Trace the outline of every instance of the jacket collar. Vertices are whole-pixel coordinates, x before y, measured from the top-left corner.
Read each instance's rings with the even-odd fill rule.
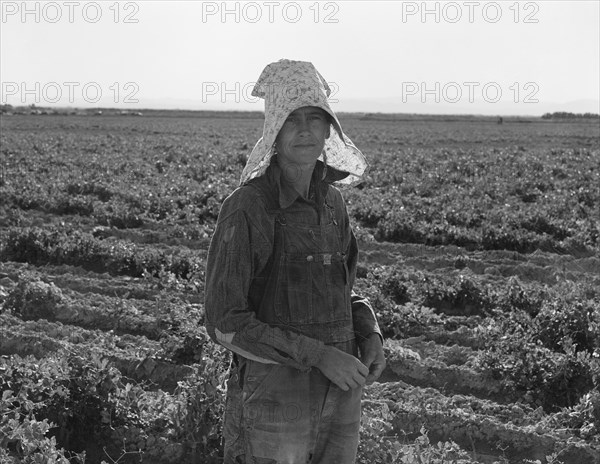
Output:
[[[272,158],[267,174],[270,181],[276,188],[279,207],[283,209],[287,208],[292,205],[295,201],[303,197],[293,187],[290,183],[286,182],[282,175],[282,171],[280,166],[277,161],[277,156]],[[312,201],[317,203],[321,207],[329,187],[328,179],[329,167],[325,177],[322,181],[324,165],[322,162],[317,160],[313,172],[309,189],[309,197],[304,201]]]

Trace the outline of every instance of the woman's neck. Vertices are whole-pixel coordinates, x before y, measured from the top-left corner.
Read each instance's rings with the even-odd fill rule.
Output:
[[[278,157],[278,162],[281,168],[284,181],[291,185],[299,194],[305,198],[308,198],[310,185],[314,169],[316,162],[303,164],[289,162],[282,157]]]

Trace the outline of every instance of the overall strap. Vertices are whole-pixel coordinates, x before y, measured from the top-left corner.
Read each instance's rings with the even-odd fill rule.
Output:
[[[278,198],[270,188],[268,184],[261,179],[254,179],[245,184],[255,189],[266,202],[267,213],[274,216],[274,224],[273,247],[267,263],[267,269],[270,269],[267,275],[267,284],[264,289],[264,293],[260,300],[264,300],[265,294],[275,295],[275,284],[279,271],[280,263],[284,248],[285,235],[283,229],[287,224],[285,216],[282,210],[279,206]]]
[[[246,185],[253,188],[258,191],[261,197],[266,201],[267,207],[267,213],[274,214],[275,218],[276,227],[277,229],[277,224],[282,225],[286,225],[286,221],[285,216],[282,210],[279,206],[278,200],[276,196],[273,191],[269,187],[269,185],[261,179],[254,179],[249,182]]]

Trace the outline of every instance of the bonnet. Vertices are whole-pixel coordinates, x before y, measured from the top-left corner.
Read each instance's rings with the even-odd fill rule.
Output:
[[[338,170],[344,176],[335,183],[349,185],[357,183],[367,168],[367,163],[362,153],[343,132],[340,124],[327,99],[331,92],[330,87],[322,76],[310,62],[283,59],[266,66],[252,90],[252,96],[263,98],[265,102],[265,118],[262,137],[258,141],[251,152],[241,176],[240,185],[263,174],[266,170],[274,153],[274,142],[288,115],[296,109],[307,106],[319,107],[331,115],[334,128],[325,142],[323,152],[318,159],[326,163],[328,167]]]

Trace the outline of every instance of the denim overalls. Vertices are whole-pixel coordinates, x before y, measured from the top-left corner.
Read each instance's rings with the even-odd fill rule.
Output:
[[[360,420],[361,387],[344,392],[333,384],[315,367],[306,373],[284,365],[267,364],[236,357],[239,361],[230,378],[224,428],[225,446],[225,463],[279,463],[352,464],[355,458]],[[298,333],[317,339],[357,356],[350,299],[351,290],[345,252],[350,238],[344,236],[344,206],[340,196],[338,201],[331,191],[324,197],[324,206],[319,211],[318,223],[314,224],[314,204],[299,200],[283,210],[279,206],[265,179],[261,177],[247,184],[261,192],[274,223],[274,244],[271,258],[264,272],[255,278],[262,284],[250,289],[249,304],[261,321],[289,330],[291,339]]]
[[[350,298],[351,291],[345,255],[342,212],[332,204],[334,199],[325,197],[323,207],[319,213],[319,224],[309,224],[312,214],[307,214],[307,208],[315,208],[305,202],[297,201],[284,210],[278,208],[269,211],[274,217],[274,244],[271,267],[264,292],[260,301],[256,306],[258,319],[270,324],[295,331],[329,344],[345,342],[354,338]],[[257,182],[251,185],[264,189],[265,183]]]

